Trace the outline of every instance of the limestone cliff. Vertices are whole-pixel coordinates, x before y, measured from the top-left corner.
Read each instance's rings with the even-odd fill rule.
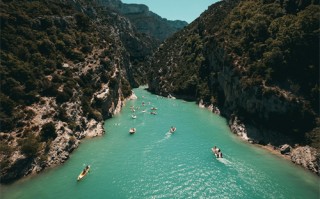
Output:
[[[31,173],[36,173],[44,169],[63,163],[69,158],[69,154],[78,146],[82,138],[96,136],[104,134],[103,121],[120,111],[124,100],[131,95],[131,87],[137,85],[139,63],[132,60],[138,57],[140,62],[147,60],[156,44],[150,37],[136,32],[129,20],[113,11],[99,8],[94,2],[90,3],[86,1],[72,1],[4,1],[0,3],[1,15],[1,103],[0,116],[1,122],[0,141],[1,183],[8,183]]]
[[[161,17],[149,10],[148,6],[141,4],[127,4],[123,3],[119,0],[109,1],[111,0],[97,0],[102,5],[108,7],[114,10],[127,17],[131,22],[135,26],[139,32],[147,34],[161,41],[165,40],[167,38],[172,35],[179,30],[185,27],[188,23],[184,21],[178,20],[171,21]]]
[[[210,105],[218,107],[223,115],[229,119],[231,130],[253,143],[271,144],[277,147],[284,144],[310,145],[319,150],[319,118],[319,87],[317,71],[319,71],[318,55],[319,51],[318,43],[319,39],[316,33],[319,29],[319,6],[317,2],[275,1],[222,1],[213,5],[194,22],[164,42],[157,50],[151,64],[153,69],[149,75],[149,89],[158,94],[187,98],[198,102],[203,101],[206,106]],[[312,161],[307,168],[315,172],[319,171],[317,161]],[[315,158],[320,158],[312,152]],[[303,161],[293,161],[299,164]]]

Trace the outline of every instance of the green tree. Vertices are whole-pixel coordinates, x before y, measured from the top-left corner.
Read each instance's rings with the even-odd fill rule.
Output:
[[[41,133],[40,131],[41,140],[43,141],[47,141],[51,139],[55,139],[57,136],[56,129],[54,123],[50,122],[42,126]]]
[[[75,16],[76,21],[77,25],[81,30],[85,31],[89,29],[90,25],[90,18],[84,14],[82,13],[77,13]]]
[[[33,134],[29,134],[27,138],[26,137],[22,143],[21,148],[21,152],[28,157],[32,158],[36,156],[38,152],[40,144],[37,139]]]

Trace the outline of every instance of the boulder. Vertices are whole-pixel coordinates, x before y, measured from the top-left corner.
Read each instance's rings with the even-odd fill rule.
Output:
[[[280,146],[280,153],[282,154],[286,154],[286,155],[290,154],[290,153],[292,149],[293,148],[289,145],[287,144],[283,144],[285,145]]]
[[[296,164],[300,165],[309,170],[310,170],[318,175],[320,174],[319,171],[319,165],[320,159],[318,154],[317,153],[316,149],[313,148],[309,146],[302,146],[300,147],[294,148],[291,153],[291,161],[295,163]]]

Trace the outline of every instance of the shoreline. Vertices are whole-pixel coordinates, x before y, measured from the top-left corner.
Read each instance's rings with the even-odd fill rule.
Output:
[[[289,146],[291,149],[288,153],[282,154],[278,147],[274,146],[269,143],[265,145],[259,144],[247,136],[246,126],[240,121],[238,120],[236,116],[229,118],[229,119],[225,116],[219,115],[220,112],[218,108],[218,113],[212,109],[213,105],[207,106],[200,102],[198,105],[199,108],[204,108],[215,114],[216,114],[224,118],[228,121],[229,130],[240,140],[247,144],[250,144],[254,146],[262,149],[266,151],[270,154],[274,155],[285,160],[298,167],[309,172],[318,177],[320,177],[319,166],[317,161],[319,161],[317,157],[317,152],[314,153],[310,150],[317,150],[307,145],[305,146],[300,146],[296,148]],[[301,151],[303,151],[303,156],[310,156],[306,158],[301,158]],[[300,153],[296,151],[300,151]]]
[[[296,167],[308,172],[317,177],[320,178],[320,175],[314,172],[309,169],[306,168],[301,165],[297,164],[291,160],[291,156],[289,155],[281,154],[279,150],[273,149],[274,146],[270,145],[252,144],[253,145],[256,147],[260,148],[266,151],[271,154],[283,159],[290,162],[292,165],[296,166]],[[250,144],[249,142],[248,144]]]
[[[253,144],[252,144],[253,145],[259,148],[263,149],[268,152],[279,157],[289,161],[292,163],[294,163],[291,161],[291,157],[289,155],[281,154],[279,150],[274,149],[274,146],[270,145]]]
[[[280,158],[284,160],[289,162],[294,166],[298,168],[308,172],[315,176],[320,178],[320,175],[319,175],[311,170],[306,168],[301,165],[294,162],[292,160],[290,155],[282,154],[281,154],[280,150],[276,149],[273,149],[276,147],[270,144],[264,145],[256,143],[251,143],[244,139],[240,136],[236,134],[235,135],[238,139],[246,144],[251,145],[255,147],[259,148],[267,152],[268,153]]]

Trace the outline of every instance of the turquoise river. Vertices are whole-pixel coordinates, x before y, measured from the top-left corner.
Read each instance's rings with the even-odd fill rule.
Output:
[[[106,135],[100,137],[83,140],[78,149],[74,151],[66,163],[35,176],[25,178],[11,185],[1,186],[0,199],[67,199],[71,198],[80,199],[92,199],[161,198],[229,198],[258,199],[262,198],[289,199],[297,198],[310,199],[319,199],[319,177],[291,163],[260,148],[243,141],[231,133],[225,119],[197,106],[194,102],[188,102],[160,97],[149,93],[141,87],[133,90],[139,99],[127,101],[121,113],[105,122]],[[91,171],[82,180],[77,182],[77,177],[86,164],[91,165]],[[216,159],[210,149],[215,145],[222,149],[224,159]],[[169,133],[169,129],[172,125],[178,128],[173,134]],[[132,118],[131,106],[135,107],[136,120]],[[136,133],[132,135],[128,134],[131,127],[136,127]],[[150,114],[152,107],[157,107],[157,115]],[[145,106],[141,106],[144,101]]]

